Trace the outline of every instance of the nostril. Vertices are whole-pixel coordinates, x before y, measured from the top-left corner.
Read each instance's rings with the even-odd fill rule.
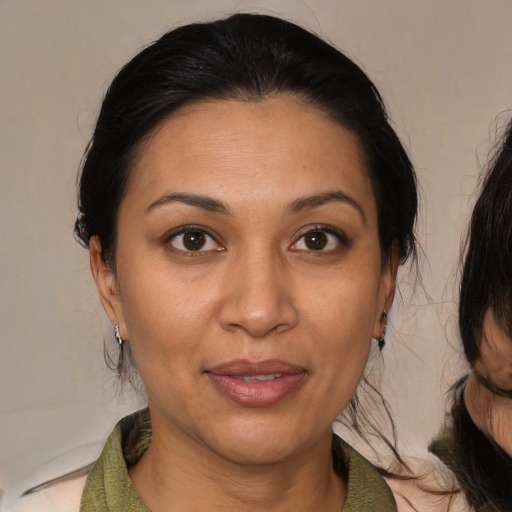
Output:
[[[264,307],[256,307],[254,303],[251,305],[238,300],[224,301],[219,311],[218,319],[223,329],[231,332],[236,331],[243,331],[252,337],[256,338],[260,338],[285,331],[296,326],[298,316],[294,307],[291,303],[271,304],[268,301]]]

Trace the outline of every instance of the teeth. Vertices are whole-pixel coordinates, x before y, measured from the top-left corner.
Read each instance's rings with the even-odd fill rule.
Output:
[[[274,380],[278,378],[282,377],[282,374],[266,374],[262,375],[242,376],[240,377],[243,382],[250,383],[266,381]]]

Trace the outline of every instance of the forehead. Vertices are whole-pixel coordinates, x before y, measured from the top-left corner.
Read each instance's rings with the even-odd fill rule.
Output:
[[[161,123],[143,143],[129,181],[127,193],[138,194],[152,190],[154,194],[178,190],[206,194],[213,188],[236,199],[237,191],[243,195],[269,194],[272,190],[284,196],[341,188],[356,195],[364,195],[372,190],[360,144],[356,135],[331,119],[326,113],[296,97],[274,97],[258,101],[216,100],[200,102],[184,107]]]

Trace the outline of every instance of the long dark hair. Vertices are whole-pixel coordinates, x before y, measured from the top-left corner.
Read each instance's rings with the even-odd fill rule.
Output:
[[[465,353],[470,364],[474,365],[479,356],[484,316],[488,310],[492,310],[499,326],[512,337],[512,123],[511,121],[499,150],[492,162],[483,182],[481,192],[474,208],[468,233],[461,285],[459,308],[459,325]]]
[[[512,122],[510,122],[497,152],[490,164],[472,214],[465,246],[459,305],[459,325],[465,355],[472,367],[479,360],[485,314],[492,310],[499,326],[512,337]],[[478,512],[512,510],[512,460],[504,450],[475,426],[467,410],[464,400],[465,377],[456,383],[452,390],[452,408],[448,427],[438,440],[433,442],[430,448],[454,473],[469,504]],[[493,392],[509,396],[510,392],[496,387],[491,380],[479,377],[480,382]]]

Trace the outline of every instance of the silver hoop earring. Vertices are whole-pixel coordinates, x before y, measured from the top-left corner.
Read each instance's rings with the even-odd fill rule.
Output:
[[[121,337],[119,329],[119,325],[118,324],[114,326],[114,332],[115,338],[121,348],[123,348],[124,342],[123,338]]]

